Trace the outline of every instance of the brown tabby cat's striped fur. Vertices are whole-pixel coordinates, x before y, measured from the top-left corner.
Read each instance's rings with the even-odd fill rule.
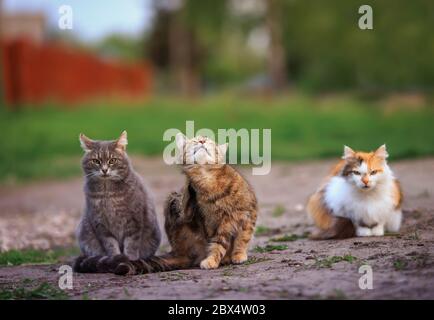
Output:
[[[188,268],[199,266],[203,269],[211,269],[218,268],[220,264],[233,263],[238,264],[246,261],[249,242],[253,234],[257,216],[257,202],[256,197],[250,185],[235,169],[228,165],[221,163],[225,151],[224,147],[215,145],[213,141],[204,137],[199,137],[189,140],[184,137],[177,137],[177,141],[185,139],[178,144],[178,148],[182,150],[183,162],[197,160],[196,156],[200,153],[198,146],[204,147],[210,159],[206,160],[201,156],[200,164],[184,164],[182,170],[186,177],[186,183],[181,192],[174,192],[169,195],[165,205],[165,229],[172,251],[165,255],[144,260],[131,261],[122,257],[98,262],[105,265],[108,271],[118,274],[136,274]]]

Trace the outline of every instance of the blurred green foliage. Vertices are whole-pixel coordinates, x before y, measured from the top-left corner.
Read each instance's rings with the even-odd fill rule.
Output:
[[[395,90],[431,90],[434,86],[434,18],[434,2],[430,0],[376,0],[331,0],[327,1],[315,0],[273,0],[282,10],[280,25],[287,63],[287,71],[289,80],[300,87],[315,91],[355,88],[374,93]],[[212,5],[213,1],[187,1],[187,7],[185,21],[197,31],[198,39],[206,54],[203,73],[210,83],[223,84],[251,77],[259,72],[266,73],[266,57],[257,56],[247,45],[248,35],[257,28],[266,27],[266,11],[241,14],[232,12],[230,1],[220,1],[218,6]],[[358,23],[359,19],[362,15],[357,12],[362,5],[370,5],[373,9],[373,30],[360,30]]]
[[[434,33],[434,2],[429,0],[417,0],[413,1],[401,0],[388,1],[384,0],[373,1],[349,0],[344,1],[336,0],[325,1],[315,0],[305,0],[301,1],[281,0],[284,4],[285,19],[283,21],[285,34],[284,38],[288,62],[294,67],[289,72],[290,76],[303,86],[312,89],[325,89],[358,88],[370,91],[382,91],[402,89],[409,90],[414,89],[431,90],[434,86]],[[358,20],[362,15],[358,13],[359,6],[369,4],[373,10],[373,30],[361,30],[358,26]]]
[[[0,180],[4,182],[29,179],[62,177],[80,174],[80,157],[82,153],[77,139],[80,131],[95,139],[116,139],[123,129],[129,130],[129,153],[143,155],[161,155],[168,142],[162,140],[164,131],[169,128],[177,128],[185,132],[185,120],[195,120],[195,130],[202,128],[216,129],[221,128],[272,129],[272,160],[298,160],[340,156],[344,144],[363,150],[371,150],[386,142],[392,159],[430,155],[434,154],[434,109],[430,107],[409,108],[404,106],[397,106],[392,109],[384,108],[373,102],[364,102],[351,97],[329,98],[314,98],[306,96],[286,97],[271,99],[255,99],[231,95],[219,95],[191,101],[178,98],[158,98],[137,104],[93,102],[69,109],[60,110],[59,106],[54,104],[31,109],[25,108],[15,112],[0,109],[0,125],[4,134],[0,144]]]

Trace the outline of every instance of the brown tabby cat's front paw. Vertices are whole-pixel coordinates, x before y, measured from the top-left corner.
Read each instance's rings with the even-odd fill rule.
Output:
[[[218,268],[219,264],[214,257],[209,257],[201,261],[200,266],[201,269],[214,269]]]
[[[248,257],[246,253],[236,253],[238,254],[234,254],[231,258],[232,263],[237,264],[241,264],[247,261]]]

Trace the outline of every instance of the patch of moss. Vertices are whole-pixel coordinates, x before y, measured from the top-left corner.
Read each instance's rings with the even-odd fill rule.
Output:
[[[63,300],[68,298],[68,295],[62,290],[54,286],[47,282],[43,282],[35,285],[33,281],[29,279],[25,279],[20,283],[10,288],[4,288],[0,290],[0,300],[30,300],[34,299],[41,300]]]
[[[271,229],[267,227],[263,226],[257,226],[256,228],[255,235],[260,236],[268,234],[271,232]]]
[[[277,205],[273,210],[272,215],[274,217],[279,217],[283,215],[286,210],[286,208],[285,207],[281,205]]]
[[[340,256],[334,256],[322,259],[317,259],[315,264],[317,267],[324,268],[331,268],[333,264],[344,261],[351,263],[353,263],[358,258],[353,256],[349,254],[348,255]]]
[[[295,241],[301,239],[307,238],[308,234],[306,233],[305,233],[301,235],[293,234],[286,234],[282,236],[270,239],[270,241],[275,242],[290,242]]]
[[[263,253],[265,252],[278,251],[282,251],[288,249],[288,246],[286,245],[266,245],[265,247],[257,246],[254,249],[255,252]]]

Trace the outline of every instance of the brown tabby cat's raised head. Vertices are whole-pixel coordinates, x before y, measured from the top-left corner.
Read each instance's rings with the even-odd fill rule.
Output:
[[[178,149],[180,158],[178,163],[187,164],[197,164],[201,165],[210,164],[225,164],[225,157],[228,145],[227,143],[225,144],[219,145],[211,139],[207,137],[203,136],[197,136],[189,140],[183,133],[178,133],[176,136],[176,145]]]
[[[116,140],[107,141],[93,140],[81,133],[79,137],[81,146],[85,153],[82,160],[82,166],[86,179],[100,179],[123,180],[128,174],[130,169],[130,165],[128,157],[126,153],[127,139],[127,132],[123,131],[119,138]]]

